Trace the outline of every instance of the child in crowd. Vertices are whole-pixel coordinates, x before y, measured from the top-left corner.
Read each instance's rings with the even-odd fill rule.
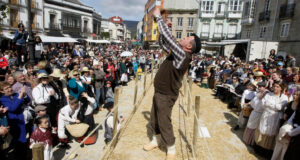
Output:
[[[49,117],[45,115],[41,117],[38,117],[36,120],[38,127],[35,129],[30,138],[30,148],[31,148],[35,145],[33,144],[42,143],[44,146],[44,160],[51,160],[53,159],[52,146],[52,135],[51,130],[49,124]]]
[[[114,94],[111,84],[112,84],[111,81],[106,81],[105,94],[105,103],[112,102],[114,102]]]
[[[67,148],[71,147],[67,144],[68,142],[68,137],[66,134],[66,125],[67,125],[71,123],[80,123],[80,120],[77,119],[77,116],[80,109],[78,102],[73,96],[70,96],[69,99],[69,104],[64,107],[61,109],[60,110],[58,116],[58,136],[61,143],[61,147],[63,148]]]
[[[105,104],[104,107],[105,108],[108,110],[107,117],[107,119],[105,121],[105,131],[104,135],[105,139],[105,143],[107,144],[112,140],[113,136],[113,128],[114,124],[113,123],[114,121],[113,112],[112,112],[114,108],[114,104],[113,102],[109,102]],[[120,122],[118,120],[117,129],[118,131],[120,128],[120,123],[121,123],[125,120],[124,119],[121,115],[120,118]]]
[[[137,70],[138,79],[141,80],[142,73],[142,69],[140,65]]]

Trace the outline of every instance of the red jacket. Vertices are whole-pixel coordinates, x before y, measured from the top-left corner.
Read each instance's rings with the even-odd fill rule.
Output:
[[[5,57],[1,57],[0,60],[0,68],[7,67],[8,66],[8,62]]]

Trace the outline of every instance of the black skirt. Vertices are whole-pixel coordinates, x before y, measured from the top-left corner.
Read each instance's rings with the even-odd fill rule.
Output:
[[[300,154],[300,135],[298,135],[294,137],[293,136],[290,142],[287,150],[284,157],[284,160],[299,160]]]

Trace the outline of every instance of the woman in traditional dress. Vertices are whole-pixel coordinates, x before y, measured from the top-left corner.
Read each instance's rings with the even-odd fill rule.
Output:
[[[261,115],[262,115],[263,110],[262,106],[262,102],[261,95],[266,91],[265,89],[265,85],[267,85],[263,82],[261,82],[257,84],[258,86],[258,92],[254,98],[255,99],[252,99],[250,103],[253,110],[250,115],[247,125],[247,126],[244,132],[243,139],[246,144],[250,145],[254,145],[255,143],[254,137],[255,131],[259,124]]]
[[[262,106],[264,109],[260,121],[259,126],[256,130],[255,135],[255,143],[259,146],[267,150],[273,150],[273,149],[275,145],[275,137],[278,132],[280,117],[282,113],[283,107],[287,104],[288,100],[287,96],[283,94],[284,90],[284,88],[283,84],[279,82],[275,82],[273,86],[274,91],[270,93],[266,93],[262,95]]]
[[[241,100],[241,108],[243,109],[244,107],[248,107],[248,104],[249,106],[251,100],[255,97],[256,91],[255,93],[256,87],[257,86],[252,83],[249,83],[247,86],[247,88],[243,93]],[[234,130],[238,130],[240,128],[245,128],[245,126],[247,123],[249,117],[245,116],[241,110],[238,121],[238,125],[234,128]]]

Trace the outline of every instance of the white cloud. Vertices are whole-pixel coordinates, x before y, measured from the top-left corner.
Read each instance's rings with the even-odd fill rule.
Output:
[[[135,20],[139,21],[142,20],[144,13],[144,8],[147,1],[148,0],[81,0],[82,3],[92,7],[98,12],[101,12],[103,17],[108,18],[112,16],[119,16],[123,18],[125,20]]]

